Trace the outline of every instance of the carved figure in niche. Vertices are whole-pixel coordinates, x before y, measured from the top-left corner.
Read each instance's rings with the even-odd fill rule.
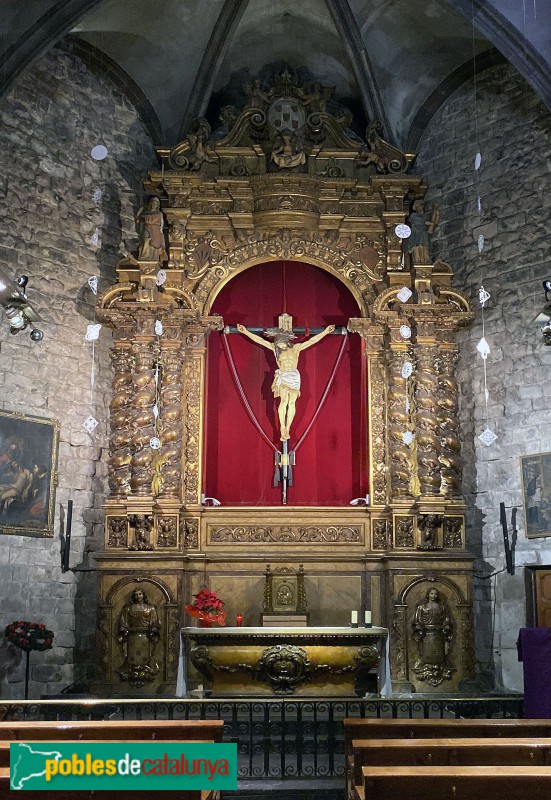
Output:
[[[427,591],[425,599],[417,604],[412,621],[413,637],[417,643],[418,651],[418,658],[413,667],[413,671],[422,680],[433,686],[438,686],[445,680],[449,680],[455,670],[448,662],[447,658],[454,632],[453,627],[453,620],[448,606],[436,588],[432,587]]]
[[[256,343],[270,350],[274,353],[278,368],[275,373],[272,385],[272,391],[275,397],[280,399],[278,410],[281,442],[290,439],[290,428],[296,412],[296,401],[300,395],[300,388],[301,382],[298,367],[299,356],[302,351],[316,344],[335,330],[335,325],[329,325],[323,331],[304,342],[293,345],[292,341],[295,337],[291,330],[286,330],[282,328],[270,328],[266,334],[275,340],[272,344],[261,337],[248,331],[245,326],[237,324],[238,331]]]
[[[433,514],[428,514],[419,517],[418,522],[418,527],[422,535],[422,541],[417,548],[420,550],[436,550],[441,548],[437,543],[437,539],[438,529],[441,523],[441,515]]]
[[[290,169],[305,164],[306,160],[306,156],[300,141],[289,133],[284,131],[275,141],[272,150],[271,159],[278,167]]]
[[[168,256],[165,248],[164,225],[164,218],[161,208],[159,198],[154,196],[149,201],[145,208],[142,206],[138,211],[136,217],[136,221],[139,227],[140,240],[138,254],[138,259],[146,261],[153,261],[162,263],[168,260]]]
[[[124,605],[119,620],[117,637],[122,646],[124,661],[119,670],[120,681],[128,681],[132,686],[140,687],[153,680],[159,671],[159,666],[154,656],[155,646],[160,637],[160,622],[156,606],[148,602],[145,591],[141,589],[135,589],[132,593],[130,602]]]
[[[411,255],[414,264],[425,264],[430,263],[430,238],[439,222],[440,216],[439,207],[434,204],[430,212],[425,210],[425,204],[423,200],[418,199],[413,202],[412,210],[409,216],[409,223],[411,230],[411,234],[408,240],[408,251]]]
[[[177,526],[176,519],[172,517],[158,519],[158,529],[157,544],[161,547],[175,547],[177,543]]]
[[[130,550],[141,551],[149,551],[154,549],[150,542],[150,535],[153,525],[151,518],[147,515],[139,514],[135,514],[131,519],[131,524],[134,528],[134,542],[129,548]]]

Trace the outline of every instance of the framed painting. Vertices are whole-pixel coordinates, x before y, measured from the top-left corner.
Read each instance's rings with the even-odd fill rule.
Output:
[[[57,483],[57,463],[60,423],[56,420],[0,411],[0,534],[12,534],[43,537],[53,537],[55,487]]]
[[[527,538],[535,538],[551,536],[551,453],[541,453],[521,457],[521,468],[525,530]]]

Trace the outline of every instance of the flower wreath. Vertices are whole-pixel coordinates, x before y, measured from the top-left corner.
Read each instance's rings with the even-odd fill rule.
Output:
[[[42,651],[52,648],[52,642],[54,637],[54,633],[46,628],[44,624],[35,623],[23,621],[15,621],[6,627],[5,631],[5,635],[8,641],[14,645],[27,652],[34,650]]]

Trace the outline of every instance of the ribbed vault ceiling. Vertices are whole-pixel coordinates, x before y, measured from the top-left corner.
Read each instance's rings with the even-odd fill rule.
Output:
[[[0,35],[0,90],[5,90],[31,61],[70,32],[80,40],[82,53],[93,54],[95,69],[105,69],[142,100],[142,109],[159,143],[175,144],[195,117],[205,114],[215,128],[220,106],[240,103],[244,98],[242,85],[258,75],[267,78],[286,63],[306,81],[318,81],[335,87],[335,100],[353,111],[359,133],[373,118],[382,121],[388,139],[406,150],[415,146],[424,124],[444,97],[472,74],[474,53],[479,69],[503,56],[512,61],[549,104],[551,97],[551,4],[546,0],[531,0],[528,13],[519,14],[519,0],[153,0],[2,0]]]

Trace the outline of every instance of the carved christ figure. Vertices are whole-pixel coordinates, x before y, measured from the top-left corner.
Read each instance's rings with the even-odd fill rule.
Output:
[[[248,331],[245,326],[238,324],[237,330],[254,342],[274,352],[277,367],[271,389],[275,397],[279,398],[278,415],[279,421],[281,442],[290,439],[290,428],[296,412],[296,401],[300,394],[301,381],[298,366],[299,355],[302,351],[316,344],[335,330],[335,325],[329,325],[322,331],[304,342],[295,345],[291,342],[295,337],[291,331],[280,328],[272,328],[267,331],[267,335],[274,339],[273,343],[267,341],[261,337]]]

